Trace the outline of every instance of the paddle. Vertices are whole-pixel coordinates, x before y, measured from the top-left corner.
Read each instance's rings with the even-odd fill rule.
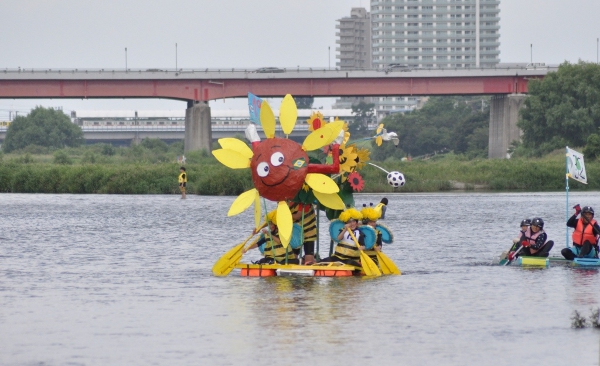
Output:
[[[400,271],[393,261],[385,254],[383,252],[377,251],[376,253],[379,264],[381,268],[381,272],[386,275],[401,275]]]
[[[521,246],[514,254],[513,257],[513,261],[515,257],[516,259],[516,255],[525,247]],[[505,266],[509,265],[512,261],[510,257],[504,265]]]
[[[347,230],[360,252],[360,257],[362,268],[367,276],[381,276],[381,271],[370,257],[361,249],[359,244],[352,230]]]
[[[235,246],[220,257],[214,265],[212,271],[215,276],[227,276],[232,270],[236,264],[240,261],[243,254],[243,249],[245,245],[256,233],[253,233],[243,242]],[[261,228],[265,226],[264,223]]]

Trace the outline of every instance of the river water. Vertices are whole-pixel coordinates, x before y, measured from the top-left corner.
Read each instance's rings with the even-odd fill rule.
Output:
[[[383,248],[404,274],[373,279],[349,278],[242,278],[235,272],[224,278],[212,277],[211,267],[221,254],[247,237],[253,224],[249,211],[230,219],[225,214],[234,197],[189,196],[186,201],[174,196],[62,195],[0,194],[0,365],[239,365],[243,364],[388,365],[597,365],[600,357],[600,329],[572,329],[570,317],[575,309],[588,316],[592,308],[600,307],[600,272],[595,270],[556,265],[544,270],[489,265],[498,254],[508,248],[522,218],[543,217],[549,237],[557,242],[551,255],[557,256],[565,242],[565,193],[388,194],[389,206],[384,223],[393,230],[396,242]],[[600,194],[571,192],[570,202],[600,207]],[[357,203],[378,203],[382,195],[357,195]],[[328,238],[322,229],[321,256],[328,255]],[[257,250],[246,259],[258,259]],[[326,219],[322,217],[321,228],[326,228]]]

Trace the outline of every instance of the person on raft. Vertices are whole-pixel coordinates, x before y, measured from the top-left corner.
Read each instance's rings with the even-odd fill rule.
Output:
[[[509,251],[510,252],[515,251],[517,247],[521,241],[522,236],[524,235],[531,224],[531,220],[529,219],[525,219],[521,221],[520,227],[520,231],[517,237],[513,238],[513,245]]]
[[[381,251],[382,247],[382,234],[377,228],[377,221],[381,216],[382,214],[371,207],[364,206],[361,212],[363,218],[362,223],[371,227],[375,230],[377,236],[375,244],[371,250],[365,250],[365,253],[378,265],[377,252]]]
[[[303,265],[310,265],[315,263],[315,242],[317,239],[317,235],[316,214],[312,204],[307,204],[292,202],[290,206],[293,221],[303,227],[303,248],[304,250]],[[301,248],[294,249],[295,256],[299,256]]]
[[[516,256],[526,256],[547,257],[554,244],[553,240],[547,241],[547,235],[543,229],[544,223],[541,218],[533,218],[530,225],[520,239],[520,243],[517,243],[515,250],[509,253],[508,258],[511,262]],[[523,248],[517,254],[522,245]]]
[[[598,258],[598,242],[597,237],[600,233],[600,227],[594,217],[594,211],[592,207],[588,206],[581,208],[579,204],[574,207],[575,213],[567,222],[567,227],[576,228],[572,235],[573,246],[571,247],[562,249],[561,253],[563,257],[569,260],[572,260],[577,257],[580,258]],[[581,215],[579,219],[577,217],[580,213]]]
[[[337,238],[339,241],[335,248],[334,254],[330,257],[325,258],[320,262],[340,262],[358,267],[360,267],[360,252],[349,232],[352,232],[362,250],[364,250],[364,237],[358,229],[358,222],[363,218],[360,212],[354,208],[350,208],[341,213],[338,219],[346,224],[340,231]]]
[[[252,263],[257,264],[272,264],[276,262],[279,264],[300,264],[290,244],[286,249],[283,246],[278,235],[278,231],[276,219],[276,211],[272,211],[267,215],[268,225],[268,229],[263,227],[261,236],[259,240],[243,250],[244,255],[248,250],[256,248],[264,244],[266,244],[264,248],[264,258]]]

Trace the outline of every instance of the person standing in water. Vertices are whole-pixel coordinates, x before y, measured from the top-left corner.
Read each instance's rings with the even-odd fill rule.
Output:
[[[186,187],[187,179],[186,168],[184,167],[180,167],[180,173],[178,178],[179,184],[179,188],[181,192],[182,196],[181,199],[186,199]]]

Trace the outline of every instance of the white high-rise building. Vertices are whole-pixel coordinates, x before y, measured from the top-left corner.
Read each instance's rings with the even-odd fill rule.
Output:
[[[491,67],[499,63],[499,27],[499,0],[371,0],[373,67],[384,68],[391,64],[406,64],[410,67],[433,68],[477,67]]]

